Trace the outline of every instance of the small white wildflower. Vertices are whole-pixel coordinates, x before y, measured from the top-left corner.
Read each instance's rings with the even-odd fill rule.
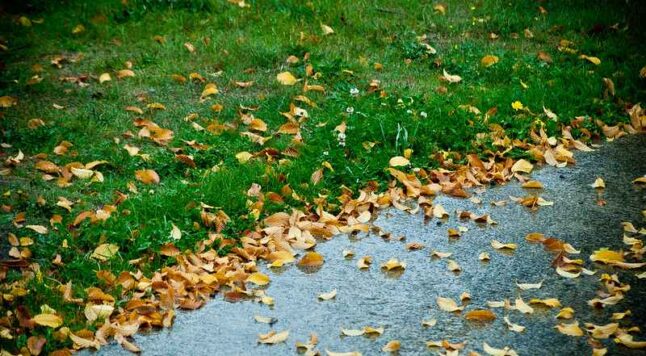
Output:
[[[427,118],[427,116],[428,116],[426,112],[422,111],[421,113],[420,111],[420,116],[425,117],[423,118]]]
[[[325,156],[328,156],[329,154],[329,152],[328,151],[324,151],[321,153]]]
[[[350,106],[351,107],[347,107],[346,110],[347,113],[352,114],[354,112],[354,108]]]
[[[345,141],[346,137],[345,133],[339,133],[337,139],[338,137],[338,142],[339,146],[345,147],[346,143]]]
[[[351,95],[355,95],[355,96],[359,94],[359,89],[355,87],[354,87],[350,89],[350,93]]]
[[[412,114],[413,113],[412,110],[408,109],[407,112],[408,114]]]

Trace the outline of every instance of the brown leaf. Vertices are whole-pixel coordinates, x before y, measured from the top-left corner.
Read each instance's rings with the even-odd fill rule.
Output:
[[[145,184],[159,184],[160,180],[159,176],[158,175],[154,170],[147,169],[145,170],[137,170],[135,173],[135,178]]]

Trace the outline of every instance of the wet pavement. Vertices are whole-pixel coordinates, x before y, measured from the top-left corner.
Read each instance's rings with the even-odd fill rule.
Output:
[[[486,302],[522,297],[526,302],[533,298],[558,298],[562,305],[575,308],[575,320],[603,325],[608,323],[610,314],[630,309],[633,315],[622,324],[646,327],[646,289],[644,281],[634,277],[635,271],[621,271],[591,263],[587,257],[600,246],[623,250],[621,221],[632,221],[637,228],[646,225],[641,211],[646,209],[646,189],[630,184],[633,179],[646,173],[646,135],[637,135],[618,140],[590,153],[576,153],[577,164],[573,167],[539,169],[531,175],[545,186],[539,195],[555,204],[534,212],[509,200],[509,195],[519,197],[530,193],[516,182],[490,189],[478,196],[483,204],[442,196],[435,198],[452,216],[440,224],[436,218],[425,224],[421,215],[412,215],[392,209],[381,213],[375,224],[393,235],[390,241],[374,235],[338,236],[315,247],[325,258],[325,264],[316,272],[304,271],[293,265],[267,272],[272,279],[266,293],[275,299],[275,307],[249,301],[234,303],[225,302],[220,295],[200,310],[178,314],[173,328],[136,335],[134,341],[142,348],[145,355],[295,355],[297,341],[306,342],[311,332],[319,336],[319,349],[323,355],[326,349],[337,352],[359,351],[366,355],[380,354],[383,346],[391,339],[401,340],[401,355],[437,353],[443,350],[426,348],[426,341],[448,340],[452,342],[468,341],[466,348],[484,354],[481,343],[486,342],[494,347],[510,346],[520,355],[590,355],[586,337],[566,337],[555,330],[557,309],[535,308],[534,314],[527,315],[513,310],[493,309],[498,319],[484,324],[465,320],[463,315],[444,312],[438,309],[435,301],[438,296],[459,300],[460,293],[469,292],[472,298],[466,309],[487,308]],[[587,268],[600,271],[596,275],[569,279],[558,276],[550,265],[553,255],[538,245],[526,243],[525,236],[531,232],[539,232],[562,239],[580,250]],[[620,280],[633,286],[621,303],[603,310],[594,310],[586,304],[601,286],[597,279],[602,271],[619,273]],[[500,224],[491,227],[456,219],[455,209],[489,214]],[[377,338],[341,336],[341,328],[360,329],[365,326],[384,327],[385,333]],[[257,344],[258,334],[272,331],[290,330],[287,343],[273,345]],[[408,266],[402,274],[385,273],[378,266],[393,257],[405,262]],[[447,259],[431,258],[431,250],[454,253],[451,258],[461,266],[463,272],[455,273],[447,270]],[[517,250],[506,254],[493,249],[490,244],[492,239],[519,244]],[[598,193],[590,186],[597,177],[603,177],[607,187],[601,196],[608,204],[597,206]],[[611,354],[641,354],[605,340]],[[368,255],[373,256],[373,265],[367,270],[359,270],[356,265],[358,258]],[[98,352],[107,355],[130,354],[112,343]],[[503,316],[527,328],[523,333],[511,332],[504,323]],[[459,239],[448,238],[447,229],[462,226],[469,228]],[[536,283],[541,281],[544,287],[536,290],[521,291],[514,283]],[[279,320],[272,326],[255,322],[254,315],[273,317]],[[336,299],[319,302],[317,295],[334,289],[338,291]],[[408,251],[404,246],[410,242],[422,242],[426,247],[417,251]],[[477,256],[482,252],[489,252],[491,262],[481,262]],[[437,319],[435,327],[423,327],[421,321]],[[491,206],[490,201],[508,200],[507,206]],[[342,250],[353,250],[354,258],[344,258]],[[646,333],[635,335],[637,340],[646,340]],[[406,237],[404,241],[395,240],[400,236]]]

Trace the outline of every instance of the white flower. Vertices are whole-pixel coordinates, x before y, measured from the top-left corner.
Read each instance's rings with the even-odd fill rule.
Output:
[[[358,89],[355,87],[354,87],[350,89],[350,94],[353,95],[358,95],[359,93],[359,89]]]
[[[408,109],[407,112],[408,114],[412,114],[412,110]]]
[[[427,118],[428,115],[427,114],[425,111],[421,111],[423,112],[420,112],[420,116],[425,117],[423,118]]]
[[[347,107],[346,110],[347,113],[352,114],[354,112],[354,108],[350,106],[351,107]]]

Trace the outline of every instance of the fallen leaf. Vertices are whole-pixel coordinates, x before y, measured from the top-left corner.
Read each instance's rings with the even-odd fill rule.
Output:
[[[403,262],[398,261],[396,258],[391,258],[391,259],[381,265],[381,268],[387,270],[387,271],[396,270],[402,270],[406,268],[406,264]]]
[[[462,79],[460,76],[456,75],[450,75],[449,72],[448,74],[444,68],[443,72],[443,76],[442,78],[450,83],[459,83]]]
[[[324,36],[333,34],[334,32],[334,30],[329,26],[321,23],[320,26]]]
[[[305,254],[298,263],[299,266],[308,267],[316,267],[320,266],[324,263],[324,259],[322,255],[316,252],[312,251],[310,251]]]
[[[106,261],[110,259],[117,254],[119,250],[119,246],[115,244],[104,243],[96,247],[90,257],[102,261]]]
[[[54,314],[46,313],[42,313],[44,314],[39,314],[34,316],[32,319],[36,324],[43,326],[49,327],[54,329],[60,327],[63,323],[63,319],[59,316]]]
[[[265,274],[259,272],[255,272],[250,275],[249,276],[246,280],[246,282],[249,282],[259,286],[263,286],[267,285],[270,281],[270,278]]]
[[[464,315],[467,320],[478,321],[492,321],[496,319],[496,318],[495,314],[491,311],[486,309],[475,309],[477,310],[472,310],[468,312]]]
[[[286,85],[290,86],[296,84],[298,81],[291,73],[286,71],[287,72],[282,72],[277,75],[276,78],[282,85]]]
[[[521,332],[522,332],[526,329],[525,327],[518,324],[512,323],[506,315],[503,319],[504,321],[507,325],[509,330],[520,333]]]
[[[584,59],[596,65],[598,65],[602,62],[601,61],[598,57],[590,56],[588,56],[583,54],[579,56],[581,57],[579,58]]]
[[[175,240],[177,240],[181,239],[182,235],[182,233],[180,229],[173,223],[171,223],[172,227],[170,234],[170,237]]]
[[[561,309],[557,315],[556,318],[561,319],[572,319],[574,315],[574,309],[570,307],[565,307]]]
[[[372,257],[370,256],[364,256],[357,261],[357,267],[360,269],[367,269],[372,263]]]
[[[598,177],[592,185],[591,183],[591,187],[597,189],[602,189],[606,187],[605,184],[604,180],[600,177]]]
[[[243,164],[249,161],[253,156],[251,153],[244,151],[237,153],[235,156],[239,163]]]
[[[507,346],[502,349],[497,349],[492,347],[485,342],[483,342],[483,349],[486,354],[493,356],[518,356],[516,352],[512,349],[508,347]]]
[[[395,156],[390,159],[389,164],[392,167],[406,166],[410,164],[410,161],[406,158],[402,156]]]
[[[576,337],[579,337],[584,335],[583,331],[579,326],[578,320],[574,322],[569,324],[565,324],[561,323],[554,327],[559,331],[559,332],[565,335]]]
[[[499,57],[498,57],[494,55],[485,55],[481,60],[481,65],[485,67],[489,67],[499,62]]]
[[[516,284],[521,290],[540,289],[542,286],[542,281],[538,283],[516,283]]]
[[[281,343],[286,341],[289,335],[289,331],[285,330],[287,331],[278,332],[272,331],[266,334],[260,334],[258,340],[259,343],[264,344],[274,344]]]
[[[637,349],[646,348],[646,341],[635,341],[633,336],[629,334],[625,333],[623,333],[619,335],[614,339],[615,343],[621,344],[629,348],[633,349]]]
[[[145,184],[159,184],[160,180],[159,176],[158,175],[154,170],[147,169],[145,170],[139,170],[135,171],[135,178],[141,182]]]
[[[255,315],[254,318],[255,321],[259,323],[263,323],[272,325],[273,324],[277,322],[277,319],[272,317],[268,317],[257,315]]]
[[[533,167],[531,163],[526,160],[523,159],[517,160],[511,168],[511,171],[515,173],[520,172],[526,173],[530,173],[532,171]]]
[[[335,289],[331,291],[326,293],[322,293],[318,295],[318,298],[321,300],[330,300],[335,298],[337,294],[337,289]]]
[[[618,331],[619,327],[619,323],[611,323],[604,325],[597,325],[590,323],[585,323],[586,330],[590,336],[596,339],[607,339]]]
[[[514,250],[517,248],[517,244],[513,243],[502,243],[496,240],[492,240],[491,242],[491,246],[496,249],[507,249]]]
[[[559,300],[555,298],[539,299],[534,298],[536,299],[532,299],[528,302],[531,304],[541,304],[548,307],[554,308],[561,307],[561,304]]]
[[[103,82],[111,81],[111,77],[109,73],[104,73],[100,75],[99,80],[100,83],[105,83]]]
[[[534,311],[534,309],[523,301],[522,298],[519,297],[515,299],[515,303],[514,308],[515,309],[525,314],[532,314]]]
[[[47,234],[48,232],[48,231],[47,227],[40,225],[26,225],[25,228],[32,230],[39,234]]]
[[[463,307],[458,307],[457,303],[452,299],[451,298],[437,297],[436,302],[440,309],[444,311],[451,312],[461,311],[465,308]]]
[[[386,344],[382,349],[383,352],[397,352],[400,348],[401,345],[399,340],[392,340]]]

